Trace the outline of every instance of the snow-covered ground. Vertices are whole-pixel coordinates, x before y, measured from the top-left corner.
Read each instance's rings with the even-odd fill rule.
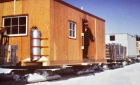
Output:
[[[72,77],[69,77],[65,79],[61,78],[63,79],[52,81],[41,82],[37,83],[27,84],[25,85],[140,85],[140,63],[134,63],[136,64],[129,65],[122,68],[107,70],[102,72],[98,72],[93,75],[94,74],[88,74],[80,76],[74,77],[76,76]],[[1,83],[0,81],[0,85],[1,85]],[[6,85],[7,85],[9,84],[4,84]],[[17,83],[16,85],[18,85]],[[22,85],[21,83],[20,85]],[[3,84],[5,83],[2,83]]]
[[[0,73],[10,73],[12,69],[6,69],[0,68]]]
[[[91,74],[90,74],[86,76],[85,75],[78,77],[71,78],[64,80],[48,82],[43,82],[31,84],[27,84],[30,85],[140,85],[140,63],[135,63],[137,64],[131,64],[133,65],[126,66],[122,68],[115,69],[109,70],[103,71],[105,72],[95,73],[95,75]]]

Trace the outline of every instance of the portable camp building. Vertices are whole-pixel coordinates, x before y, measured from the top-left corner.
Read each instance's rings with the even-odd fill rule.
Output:
[[[31,53],[30,51],[31,45],[30,41],[31,29],[34,26],[38,27],[37,28],[41,33],[41,39],[40,37],[41,43],[41,52],[40,57],[44,56],[48,60],[42,65],[46,66],[51,65],[75,64],[79,64],[84,62],[83,55],[83,32],[83,22],[84,20],[88,21],[88,23],[94,37],[95,37],[95,41],[90,43],[90,44],[88,55],[90,60],[91,58],[91,62],[106,62],[105,53],[105,20],[87,12],[73,6],[61,0],[0,0],[0,26],[3,26],[7,28],[7,36],[9,36],[9,44],[18,46],[17,54],[18,58],[18,62],[26,59],[27,58],[31,57]],[[29,64],[24,61],[21,65],[25,65]]]
[[[119,33],[117,34],[106,34],[106,44],[110,43],[114,43],[121,44],[121,45],[126,47],[127,51],[126,49],[126,57],[132,58],[136,58],[137,54],[136,53],[136,37],[126,33]]]

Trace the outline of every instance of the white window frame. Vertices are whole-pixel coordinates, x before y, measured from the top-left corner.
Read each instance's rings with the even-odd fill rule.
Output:
[[[68,21],[68,34],[69,38],[77,39],[76,38],[76,23],[72,21]]]
[[[3,26],[5,27],[7,26],[4,26],[5,22],[4,24],[4,19],[9,18],[16,18],[19,17],[17,18],[22,17],[26,17],[26,32],[23,34],[7,34],[7,36],[26,36],[28,31],[27,30],[28,25],[27,27],[28,20],[28,16],[26,15],[23,15],[19,16],[13,16],[3,17]],[[19,19],[18,21],[18,26],[17,24],[19,30]],[[20,26],[22,26],[21,24]],[[25,26],[24,24],[23,26]],[[12,27],[11,25],[10,27]]]

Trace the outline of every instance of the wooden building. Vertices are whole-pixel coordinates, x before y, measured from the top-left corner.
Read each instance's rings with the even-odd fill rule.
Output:
[[[55,65],[80,64],[84,62],[85,62],[83,58],[83,49],[82,44],[83,40],[82,36],[83,28],[83,20],[87,20],[90,28],[95,38],[95,42],[90,42],[90,45],[88,54],[89,58],[88,60],[93,63],[106,62],[105,53],[105,20],[87,12],[73,6],[63,1],[59,0],[0,0],[0,26],[3,26],[7,28],[7,36],[9,36],[9,44],[14,45],[18,45],[17,55],[18,57],[18,61],[20,61],[25,60],[25,59],[30,57],[30,31],[33,26],[37,26],[38,30],[42,31],[41,32],[41,35],[44,39],[41,40],[41,55],[44,55],[48,60],[46,65]],[[47,46],[45,47],[43,49],[43,46]],[[23,64],[26,65],[26,63]]]
[[[137,51],[137,57],[140,57],[140,41],[136,41]]]

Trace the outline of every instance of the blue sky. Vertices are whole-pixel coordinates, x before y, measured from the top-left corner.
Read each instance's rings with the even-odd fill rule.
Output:
[[[83,7],[83,10],[88,12],[101,18],[107,21],[105,23],[106,34],[115,33],[127,33],[133,35],[138,34],[136,35],[140,35],[140,0],[62,0],[70,4],[79,8]]]

